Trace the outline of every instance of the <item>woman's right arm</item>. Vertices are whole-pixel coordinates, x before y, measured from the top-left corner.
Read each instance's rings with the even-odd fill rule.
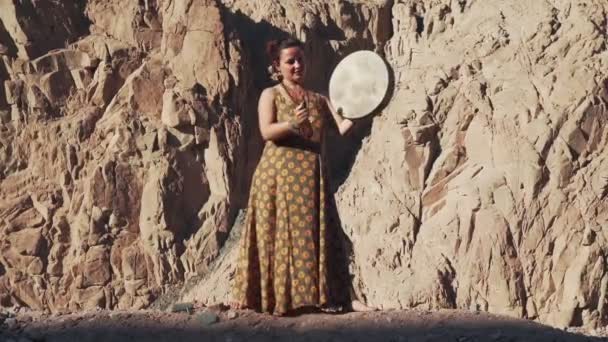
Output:
[[[272,140],[277,140],[295,133],[294,131],[293,124],[289,122],[276,122],[277,119],[276,110],[274,103],[274,88],[267,88],[261,94],[258,106],[259,124],[262,137],[265,141]]]

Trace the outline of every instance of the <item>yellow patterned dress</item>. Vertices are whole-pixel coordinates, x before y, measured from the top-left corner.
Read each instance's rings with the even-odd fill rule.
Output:
[[[262,156],[253,177],[247,213],[246,224],[242,238],[234,288],[234,299],[242,305],[260,311],[281,315],[298,308],[310,306],[321,306],[326,304],[328,295],[326,257],[326,202],[320,150],[325,113],[321,96],[310,93],[307,102],[313,134],[311,138],[291,136],[280,141],[266,141]],[[278,123],[292,118],[296,104],[282,87],[276,87],[274,100]]]

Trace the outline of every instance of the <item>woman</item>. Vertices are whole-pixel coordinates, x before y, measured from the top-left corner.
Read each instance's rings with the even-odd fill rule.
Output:
[[[326,182],[321,153],[323,130],[329,120],[334,120],[341,135],[351,130],[353,122],[342,117],[325,97],[306,89],[303,84],[305,70],[303,44],[292,38],[269,44],[268,51],[274,73],[278,76],[279,84],[262,91],[258,106],[260,131],[265,143],[264,151],[254,174],[247,213],[246,225],[241,243],[234,293],[234,306],[239,309],[245,307],[280,315],[296,312],[300,309],[319,308],[328,304],[326,220]]]

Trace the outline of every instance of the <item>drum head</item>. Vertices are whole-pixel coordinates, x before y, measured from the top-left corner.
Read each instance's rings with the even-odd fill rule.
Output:
[[[347,118],[361,118],[373,112],[383,100],[388,89],[389,81],[389,75],[387,67],[383,59],[378,55],[371,51],[358,51],[349,55],[342,60],[333,71],[329,84],[329,97],[335,109],[341,108],[343,116]]]

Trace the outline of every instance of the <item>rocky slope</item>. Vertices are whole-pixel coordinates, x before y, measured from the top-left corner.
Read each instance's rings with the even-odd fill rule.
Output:
[[[329,131],[328,142],[335,202],[334,229],[343,231],[352,284],[358,297],[379,308],[462,308],[529,318],[556,325],[603,326],[608,320],[608,268],[605,251],[608,244],[608,99],[607,4],[600,0],[554,0],[530,2],[489,0],[302,1],[174,0],[41,2],[6,0],[0,7],[0,146],[0,304],[59,312],[93,308],[142,308],[191,280],[180,296],[209,303],[227,299],[234,262],[234,242],[224,245],[239,210],[245,206],[249,181],[261,147],[255,109],[258,94],[268,83],[262,45],[267,39],[292,34],[306,41],[311,87],[324,92],[332,67],[345,55],[361,48],[383,53],[394,74],[390,96],[381,112],[357,123],[356,131],[345,139]]]

